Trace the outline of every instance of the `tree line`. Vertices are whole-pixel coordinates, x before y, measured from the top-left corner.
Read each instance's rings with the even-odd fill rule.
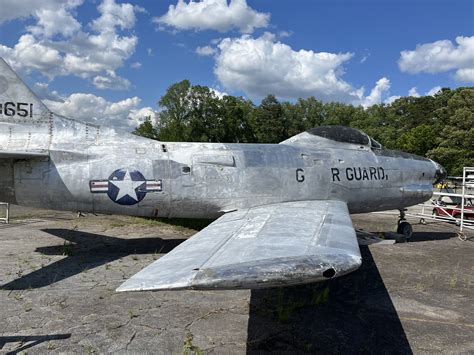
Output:
[[[312,97],[291,102],[281,102],[273,95],[266,96],[258,106],[246,98],[227,95],[220,98],[210,87],[191,84],[187,79],[170,86],[158,103],[160,108],[159,119],[155,123],[149,118],[134,130],[134,134],[162,141],[218,142],[237,143],[278,143],[292,136],[311,128],[323,125],[343,125],[360,129],[378,141],[386,148],[401,150],[430,158],[442,164],[452,176],[462,174],[462,166],[474,166],[474,87],[461,87],[454,90],[443,88],[435,96],[412,97],[402,97],[389,104],[379,104],[366,108],[349,104],[336,102],[325,103]]]

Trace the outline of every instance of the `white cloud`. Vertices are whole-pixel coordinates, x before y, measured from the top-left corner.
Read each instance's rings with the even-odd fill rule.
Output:
[[[130,63],[130,68],[135,69],[140,69],[142,65],[140,62],[135,62],[131,64]]]
[[[144,108],[136,109],[132,109],[129,114],[128,117],[130,123],[132,127],[136,127],[143,123],[144,122],[146,118],[150,118],[152,123],[152,124],[156,125],[158,123],[157,121],[159,117],[158,112],[154,111],[151,107],[142,107]]]
[[[270,14],[257,12],[247,5],[246,0],[230,0],[229,4],[227,0],[212,0],[192,1],[186,2],[182,0],[178,0],[177,5],[170,5],[167,13],[160,17],[156,17],[152,20],[159,25],[164,25],[172,27],[178,30],[216,30],[220,32],[225,32],[237,27],[241,33],[252,33],[255,28],[267,27],[269,22]]]
[[[92,33],[82,31],[81,26],[72,16],[69,10],[81,4],[82,0],[70,0],[66,2],[61,2],[55,10],[48,8],[36,10],[38,14],[36,24],[27,28],[28,33],[21,36],[15,46],[11,47],[0,45],[0,56],[4,57],[15,69],[36,70],[52,79],[56,76],[73,75],[86,79],[90,79],[97,88],[117,88],[126,89],[131,85],[127,80],[118,76],[115,72],[134,53],[138,38],[133,35],[119,35],[117,31],[131,29],[135,23],[135,8],[129,4],[116,4],[114,0],[104,0],[98,7],[100,16],[91,22],[90,26]],[[53,38],[57,34],[61,34],[63,38],[58,40]]]
[[[81,29],[81,24],[71,15],[70,10],[80,5],[82,1],[80,2],[76,1],[64,2],[63,5],[56,8],[44,8],[36,10],[35,15],[37,19],[37,25],[27,27],[27,30],[36,36],[40,37],[51,38],[57,34],[67,37],[71,36]]]
[[[45,10],[61,12],[64,9],[71,9],[80,5],[84,0],[20,0],[22,1],[14,0],[2,0],[1,4],[0,19],[0,24],[4,22],[19,18],[27,18],[33,16],[39,17],[39,14],[43,13]]]
[[[132,97],[116,102],[111,102],[100,96],[84,93],[74,93],[60,100],[47,99],[43,100],[47,107],[52,111],[63,116],[74,119],[129,131],[133,130],[136,126],[144,121],[145,116],[157,114],[149,107],[139,108],[141,101],[139,97]]]
[[[130,88],[130,81],[117,75],[114,71],[108,70],[105,75],[99,75],[94,77],[93,82],[94,86],[100,89],[107,89],[122,90]]]
[[[387,78],[383,77],[376,82],[376,84],[367,97],[361,97],[361,101],[360,104],[364,107],[368,107],[382,102],[383,100],[383,96],[387,93],[391,86],[390,82]]]
[[[415,97],[420,97],[420,95],[417,91],[417,88],[415,87],[413,87],[409,90],[408,95],[408,96]]]
[[[454,76],[457,80],[470,82],[474,82],[474,36],[470,37],[457,36],[455,40],[456,44],[454,44],[449,40],[442,40],[424,44],[417,45],[415,50],[408,50],[402,51],[398,63],[401,71],[413,74],[422,72],[433,73],[444,72],[454,70],[456,71]]]
[[[400,98],[401,98],[401,96],[393,95],[395,96],[391,96],[386,99],[385,99],[384,103],[386,104],[390,104],[394,102],[396,100]]]
[[[228,96],[228,93],[220,91],[214,88],[209,88],[211,92],[213,92],[217,97],[221,99],[225,96]]]
[[[460,69],[456,71],[455,76],[456,79],[460,81],[469,82],[474,82],[474,68],[463,68],[465,69]]]
[[[115,0],[104,0],[98,7],[98,9],[101,14],[102,15],[91,23],[91,28],[100,33],[109,32],[115,32],[115,27],[119,27],[123,30],[132,28],[135,23],[135,10],[133,5],[127,3],[121,4],[115,3]]]
[[[363,98],[363,89],[356,89],[340,78],[344,72],[342,65],[352,57],[353,53],[337,53],[317,52],[302,49],[298,51],[294,50],[289,46],[275,40],[275,36],[267,32],[257,39],[247,35],[237,38],[225,38],[218,45],[219,52],[216,57],[215,73],[218,79],[225,89],[232,91],[242,91],[252,98],[260,98],[272,93],[281,98],[293,98],[314,96],[325,101],[333,100],[360,103]],[[379,86],[386,82],[382,81]]]
[[[33,90],[36,95],[42,100],[49,100],[62,102],[63,98],[56,90],[50,91],[48,83],[44,83],[38,82],[33,85]]]
[[[278,33],[278,37],[282,38],[286,38],[291,36],[294,33],[291,31],[279,31]]]
[[[197,47],[195,51],[198,55],[203,56],[211,56],[217,53],[217,49],[213,47],[209,46],[205,46],[201,47]]]
[[[0,45],[0,55],[16,69],[24,68],[38,70],[43,74],[51,78],[61,73],[61,69],[63,61],[63,57],[59,51],[45,44],[41,41],[37,41],[32,34],[24,34],[19,39],[17,44],[12,49],[6,46]]]
[[[424,96],[434,96],[437,92],[441,90],[441,86],[435,86],[424,94]],[[412,87],[408,92],[407,96],[414,97],[418,97],[422,96],[418,93],[417,87]],[[389,104],[393,103],[396,100],[402,97],[403,96],[391,96],[384,100],[384,103]]]
[[[441,90],[441,86],[436,86],[434,87],[424,94],[427,96],[433,96]]]

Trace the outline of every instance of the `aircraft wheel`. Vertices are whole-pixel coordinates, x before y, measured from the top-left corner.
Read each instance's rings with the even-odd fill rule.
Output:
[[[405,239],[409,239],[412,237],[413,231],[411,224],[405,221],[401,221],[403,222],[400,222],[397,229],[397,233],[404,235],[407,238]]]

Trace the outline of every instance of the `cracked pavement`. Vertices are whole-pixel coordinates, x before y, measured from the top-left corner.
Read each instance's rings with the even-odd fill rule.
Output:
[[[322,283],[281,289],[228,291],[181,291],[118,293],[114,291],[122,282],[193,234],[194,230],[122,216],[93,216],[79,217],[75,214],[19,208],[14,205],[12,224],[0,226],[0,352],[55,353],[177,353],[192,352],[241,354],[265,352],[358,353],[431,353],[435,352],[474,353],[474,311],[473,307],[474,265],[473,261],[474,239],[461,241],[455,237],[455,226],[444,224],[414,224],[415,235],[409,243],[360,247],[364,260],[361,269],[349,275]],[[393,230],[397,216],[386,214],[365,214],[353,216],[354,226],[372,232]]]

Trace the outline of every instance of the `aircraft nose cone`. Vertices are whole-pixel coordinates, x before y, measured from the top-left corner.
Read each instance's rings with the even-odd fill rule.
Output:
[[[435,184],[439,183],[445,179],[447,175],[447,171],[446,170],[443,166],[436,162],[432,160],[432,161],[436,168],[436,170],[433,184]]]

